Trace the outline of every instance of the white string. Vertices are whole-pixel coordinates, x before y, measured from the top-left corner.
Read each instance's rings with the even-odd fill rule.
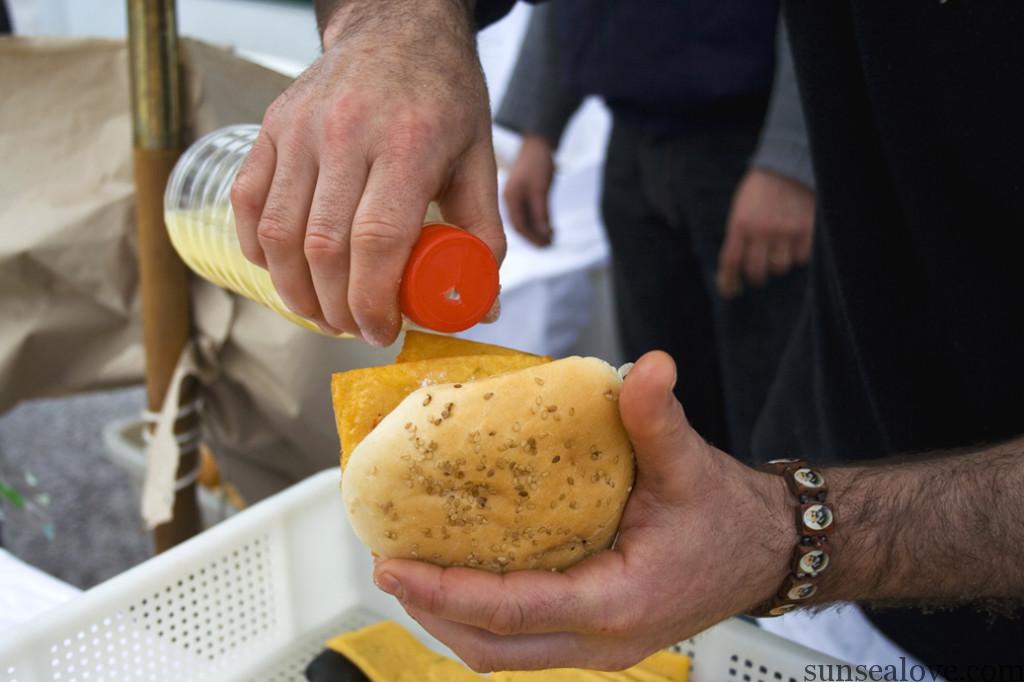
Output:
[[[190,340],[183,348],[164,396],[158,419],[153,427],[153,437],[146,446],[146,469],[141,498],[141,512],[147,527],[152,528],[172,518],[181,448],[179,444],[183,442],[193,449],[198,442],[198,430],[194,429],[184,434],[174,434],[175,426],[182,415],[187,415],[199,408],[198,399],[181,406],[181,391],[187,377],[194,375],[198,370],[194,341]],[[188,485],[188,475],[183,485]]]
[[[197,465],[197,467],[184,476],[176,480],[174,488],[176,492],[180,491],[196,482],[200,476],[201,465]]]
[[[198,445],[201,438],[201,428],[197,426],[185,432],[172,434],[176,442],[181,450],[188,450],[193,449]],[[142,439],[147,446],[152,440],[153,435],[147,427],[142,430]]]
[[[174,419],[176,421],[197,413],[202,409],[203,402],[201,397],[198,397],[188,403],[179,407]],[[158,422],[161,416],[159,412],[154,412],[147,409],[142,411],[143,420],[148,424],[154,424]]]

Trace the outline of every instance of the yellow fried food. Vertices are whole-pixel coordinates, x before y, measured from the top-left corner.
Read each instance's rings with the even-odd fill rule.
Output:
[[[403,363],[429,359],[477,355],[528,355],[536,357],[510,348],[460,339],[455,337],[410,330],[406,332],[402,348],[396,359],[396,363]]]
[[[484,679],[455,661],[428,649],[406,630],[393,621],[382,621],[355,631],[336,636],[326,643],[329,648],[341,654],[355,665],[374,682],[483,682]]]
[[[341,446],[341,465],[344,469],[352,452],[367,434],[409,394],[424,386],[449,383],[465,383],[545,363],[549,360],[543,357],[517,353],[513,355],[477,355],[437,358],[347,371],[332,375],[332,398]]]
[[[478,675],[456,661],[431,651],[411,634],[394,621],[382,621],[358,630],[336,636],[327,642],[327,647],[346,657],[374,682],[485,682],[488,678]],[[555,669],[530,672],[496,672],[490,678],[491,682],[687,682],[691,660],[686,656],[668,651],[660,651],[631,668],[617,672],[606,672],[578,669]]]
[[[490,682],[686,682],[689,674],[690,660],[687,656],[668,651],[659,651],[632,667],[621,671],[609,672],[571,668],[566,668],[531,671],[510,671],[496,672],[490,676]]]

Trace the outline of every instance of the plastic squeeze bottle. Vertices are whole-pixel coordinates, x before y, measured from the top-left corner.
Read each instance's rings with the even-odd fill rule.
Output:
[[[315,323],[291,311],[277,293],[266,270],[249,262],[243,254],[236,234],[234,217],[230,202],[230,188],[259,131],[257,125],[234,125],[211,133],[196,141],[180,158],[170,176],[164,199],[165,219],[171,242],[182,259],[195,273],[216,285],[258,302],[298,325],[323,334]],[[401,281],[399,296],[400,308],[407,319],[420,326],[447,333],[465,330],[479,322],[491,308],[498,294],[498,265],[489,248],[477,237],[455,226],[428,219],[412,251]]]

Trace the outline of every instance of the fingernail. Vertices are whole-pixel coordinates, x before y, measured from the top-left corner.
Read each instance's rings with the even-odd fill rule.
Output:
[[[360,334],[363,339],[372,346],[379,348],[388,347],[387,335],[386,331],[380,328],[369,325],[360,324]]]
[[[402,316],[396,307],[394,310],[387,311],[383,316],[377,315],[370,317],[364,315],[354,314],[354,321],[358,325],[362,338],[373,347],[382,348],[389,346],[401,330],[402,322]]]
[[[500,318],[501,310],[500,296],[494,300],[494,302],[491,308],[481,321],[482,323],[489,324],[496,322]],[[500,288],[498,293],[500,294]]]
[[[397,598],[401,599],[403,595],[402,587],[399,581],[390,573],[384,572],[374,577],[375,585],[381,590]]]
[[[362,335],[363,339],[372,346],[379,348],[383,348],[387,345],[376,331],[368,329],[362,329]]]

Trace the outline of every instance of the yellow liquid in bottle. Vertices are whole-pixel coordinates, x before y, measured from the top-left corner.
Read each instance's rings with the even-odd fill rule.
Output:
[[[237,237],[233,213],[228,207],[180,211],[165,211],[165,221],[171,242],[179,255],[190,269],[211,283],[262,304],[294,323],[315,332],[324,334],[317,324],[291,311],[278,294],[267,270],[253,264],[245,258]],[[431,203],[424,222],[433,222],[442,220],[440,211],[435,203]],[[343,333],[337,338],[352,338],[351,334]]]
[[[234,218],[231,210],[202,209],[193,211],[169,211],[165,213],[165,220],[171,242],[182,259],[190,269],[212,283],[262,304],[294,323],[312,331],[323,333],[315,323],[291,311],[279,296],[267,271],[249,262],[242,253],[235,230]]]

